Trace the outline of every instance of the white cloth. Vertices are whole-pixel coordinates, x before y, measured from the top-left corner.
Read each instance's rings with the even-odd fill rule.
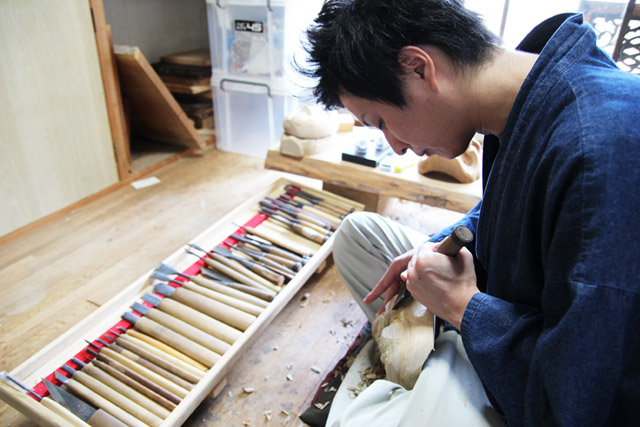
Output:
[[[352,400],[349,388],[354,387],[361,381],[360,373],[373,364],[373,341],[367,344],[353,363],[333,400],[326,427],[456,426],[503,426],[505,422],[490,405],[479,378],[468,360],[461,338],[456,331],[446,331],[437,338],[434,351],[428,359],[413,389],[409,391],[394,383],[384,380],[377,380]],[[427,236],[376,214],[366,213],[350,214],[343,222],[334,242],[334,260],[343,279],[371,322],[382,302],[382,298],[372,305],[365,305],[361,300],[374,287],[393,259],[426,240]]]

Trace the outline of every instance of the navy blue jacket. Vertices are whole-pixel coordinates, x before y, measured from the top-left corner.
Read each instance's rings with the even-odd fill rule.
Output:
[[[487,181],[483,200],[461,221],[476,231],[475,259],[487,273],[483,292],[474,296],[465,310],[460,332],[469,357],[493,402],[512,426],[543,426],[640,425],[640,228],[636,227],[640,218],[640,78],[618,70],[612,60],[596,46],[595,33],[577,14],[566,20],[546,44],[517,97],[500,139],[500,146]],[[437,241],[449,233],[450,228],[431,239]]]

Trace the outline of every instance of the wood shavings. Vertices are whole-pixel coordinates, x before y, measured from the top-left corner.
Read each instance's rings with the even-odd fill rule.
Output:
[[[353,326],[353,320],[341,319],[340,322],[342,323],[343,327],[348,327]]]
[[[316,373],[321,373],[321,369],[319,367],[315,366],[311,366],[311,370]]]
[[[272,420],[272,411],[270,410],[268,410],[263,413],[263,414],[267,422]]]
[[[295,380],[294,376],[292,374],[288,374],[287,377],[286,377],[288,381],[294,382]]]
[[[243,422],[243,426],[250,426],[252,424],[251,420],[244,420]]]
[[[289,416],[290,415],[289,412],[284,409],[282,409],[281,408],[280,413],[286,416]]]
[[[286,369],[290,371],[291,369],[292,371],[293,365],[294,364],[291,364],[287,365]]]
[[[243,388],[243,392],[246,394],[250,394],[255,392],[255,388],[251,387],[244,386]]]
[[[364,370],[359,372],[361,380],[356,386],[349,387],[348,389],[352,394],[351,398],[354,399],[365,389],[375,381],[378,379],[383,379],[386,377],[383,366],[378,360],[373,367],[369,367]]]
[[[309,299],[311,295],[310,293],[306,293],[302,296],[301,301],[305,301]]]

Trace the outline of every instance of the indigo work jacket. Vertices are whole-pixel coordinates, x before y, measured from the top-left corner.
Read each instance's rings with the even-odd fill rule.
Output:
[[[461,222],[476,231],[475,260],[486,272],[486,280],[466,308],[460,330],[468,356],[496,407],[504,414],[510,426],[547,426],[638,425],[640,421],[640,230],[636,226],[640,217],[640,78],[619,70],[611,59],[596,46],[595,32],[576,14],[567,19],[549,40],[521,88],[500,137],[500,146],[488,178],[483,199]],[[450,232],[450,228],[431,239],[437,241]]]

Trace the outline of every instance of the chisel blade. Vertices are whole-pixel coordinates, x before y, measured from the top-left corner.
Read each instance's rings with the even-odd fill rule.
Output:
[[[55,401],[67,409],[79,418],[86,422],[90,419],[97,409],[71,394],[60,387],[44,379],[43,382],[54,401]]]

